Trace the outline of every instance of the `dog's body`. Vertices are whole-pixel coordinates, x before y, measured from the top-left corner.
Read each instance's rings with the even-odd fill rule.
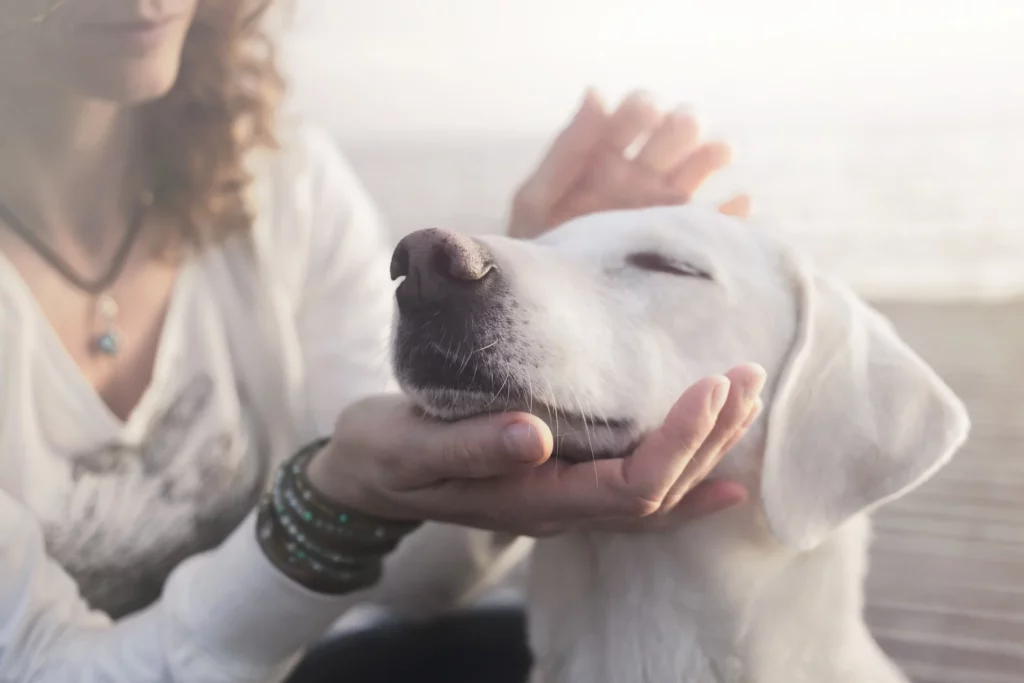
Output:
[[[705,683],[905,683],[906,679],[883,656],[862,621],[862,590],[868,529],[867,519],[857,518],[811,553],[800,554],[775,544],[748,505],[695,523],[672,534],[646,536],[574,535],[538,541],[534,551],[529,598],[531,647],[537,661],[535,682],[634,681]]]
[[[502,409],[530,410],[549,421],[556,435],[556,457],[581,461],[594,457],[620,457],[661,422],[677,397],[694,381],[744,361],[766,367],[765,414],[714,472],[744,483],[752,493],[748,503],[659,535],[573,534],[540,540],[533,553],[529,591],[530,633],[537,683],[902,683],[906,680],[879,650],[861,618],[870,510],[919,484],[948,460],[967,434],[967,417],[961,404],[927,366],[899,341],[888,324],[845,290],[809,270],[787,247],[737,221],[695,208],[676,207],[598,214],[574,221],[531,243],[496,237],[473,240],[438,231],[415,233],[398,246],[393,274],[407,276],[399,289],[394,363],[404,390],[428,412],[446,420]]]

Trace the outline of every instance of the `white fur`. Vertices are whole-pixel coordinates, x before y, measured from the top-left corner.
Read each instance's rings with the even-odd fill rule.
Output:
[[[675,207],[597,214],[571,222],[533,242],[484,237],[515,301],[498,349],[489,356],[512,386],[529,387],[528,405],[494,404],[496,397],[404,388],[428,409],[448,417],[505,407],[547,406],[541,411],[570,448],[621,447],[657,427],[681,392],[699,378],[750,360],[766,367],[765,414],[714,473],[739,480],[753,492],[748,503],[661,535],[573,534],[538,541],[532,558],[529,597],[530,642],[537,660],[534,681],[546,683],[901,683],[906,680],[882,653],[863,624],[863,586],[870,529],[867,512],[917,486],[945,463],[967,436],[968,421],[964,407],[929,367],[901,342],[888,324],[847,290],[817,273],[789,248],[744,223],[699,208]],[[644,270],[627,264],[629,253],[654,252],[711,273],[714,281]],[[593,417],[628,420],[628,435],[610,426],[589,430]]]

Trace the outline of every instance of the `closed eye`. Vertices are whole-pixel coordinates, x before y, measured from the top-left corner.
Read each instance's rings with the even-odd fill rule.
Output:
[[[632,266],[648,271],[665,273],[678,276],[692,277],[709,280],[713,280],[710,273],[690,263],[670,258],[657,252],[646,251],[633,253],[627,256],[626,263]]]

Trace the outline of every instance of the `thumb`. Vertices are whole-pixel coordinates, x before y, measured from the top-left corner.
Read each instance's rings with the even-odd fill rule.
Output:
[[[553,142],[537,168],[520,189],[516,201],[524,206],[519,207],[536,213],[543,213],[568,192],[587,166],[604,132],[608,117],[602,102],[593,90],[588,89],[575,115]]]
[[[540,465],[550,457],[553,447],[553,436],[548,426],[536,416],[524,413],[504,413],[470,418],[450,423],[430,423],[422,437],[418,439],[419,460],[431,480],[458,479],[478,479],[521,472]]]

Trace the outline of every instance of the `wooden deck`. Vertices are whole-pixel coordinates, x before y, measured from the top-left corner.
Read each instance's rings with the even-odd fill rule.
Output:
[[[875,515],[876,536],[868,585],[868,619],[879,641],[916,683],[1024,683],[1024,302],[994,305],[897,304],[879,305],[905,337],[940,373],[967,404],[974,422],[969,442],[948,467],[922,488]]]

